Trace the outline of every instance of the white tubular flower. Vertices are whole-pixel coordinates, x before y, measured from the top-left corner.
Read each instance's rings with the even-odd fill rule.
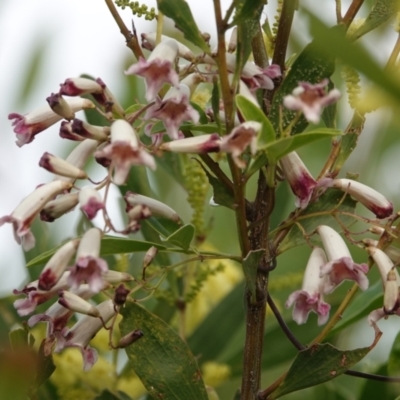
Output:
[[[68,103],[63,97],[60,93],[52,93],[49,97],[45,98],[48,103],[53,112],[54,112],[59,115],[63,118],[67,120],[71,120],[75,117],[75,113],[71,107]]]
[[[75,208],[79,201],[79,194],[76,192],[70,193],[64,194],[59,196],[54,200],[49,201],[46,205],[40,212],[40,218],[42,221],[51,222],[69,212]]]
[[[68,271],[63,273],[63,274],[55,286],[54,286],[49,290],[44,291],[38,289],[38,281],[35,281],[27,285],[21,290],[14,290],[13,294],[17,295],[22,294],[26,295],[26,299],[20,299],[16,300],[13,304],[17,312],[21,316],[25,316],[32,313],[35,310],[36,306],[46,302],[47,301],[57,295],[59,290],[67,289],[69,285],[68,280],[70,274]]]
[[[180,223],[181,219],[175,210],[163,203],[157,200],[138,194],[129,191],[125,194],[124,198],[127,205],[126,211],[128,211],[133,207],[138,205],[142,205],[148,207],[152,215],[166,218],[178,223]]]
[[[393,268],[394,264],[386,253],[380,249],[374,246],[369,246],[367,249],[369,255],[372,257],[378,268],[381,276],[383,287],[387,286],[386,285],[387,277],[389,273]],[[400,277],[396,270],[395,270],[397,285],[400,286]]]
[[[169,136],[171,140],[175,140],[179,138],[179,134],[178,130],[183,121],[190,120],[196,124],[199,120],[199,113],[189,104],[190,90],[186,85],[180,84],[178,88],[174,87],[171,87],[162,100],[157,99],[155,104],[148,109],[145,115],[145,119],[156,118],[162,120]]]
[[[70,78],[66,79],[64,83],[59,85],[61,86],[60,91],[61,95],[74,96],[80,96],[85,94],[98,93],[98,94],[103,92],[103,88],[96,81],[85,78],[79,77],[77,78]]]
[[[155,246],[151,246],[146,253],[143,260],[143,268],[145,268],[152,263],[152,262],[157,254],[158,250]]]
[[[143,332],[140,330],[136,330],[129,333],[120,339],[118,343],[118,348],[123,348],[127,347],[132,344],[138,340],[142,337],[143,337]]]
[[[111,108],[113,110],[117,113],[122,116],[126,115],[125,114],[123,107],[121,106],[117,99],[114,95],[102,80],[103,79],[97,78],[96,81],[102,88],[103,89],[103,93],[99,94],[95,93],[92,93],[92,95],[95,99],[97,101],[101,104],[103,105],[106,110],[106,111],[110,111]]]
[[[96,140],[89,139],[85,139],[85,140],[79,143],[71,152],[68,156],[65,161],[79,169],[83,169],[86,163],[93,154],[97,147],[98,143]],[[76,178],[72,178],[59,175],[54,176],[54,180],[58,180],[67,182],[74,183],[75,179]]]
[[[110,128],[106,126],[100,126],[92,125],[84,121],[75,118],[72,123],[71,129],[73,133],[78,134],[84,138],[93,139],[102,142],[107,141],[109,137],[110,132]]]
[[[107,283],[114,284],[119,283],[132,281],[134,279],[132,275],[128,274],[128,273],[111,270],[109,270],[103,274],[103,277],[104,281],[109,282]]]
[[[173,65],[178,54],[178,45],[176,40],[171,39],[169,40],[161,41],[154,49],[147,61],[141,57],[137,63],[133,65],[124,73],[128,75],[136,75],[144,77],[146,81],[146,100],[150,102],[156,99],[157,94],[162,87],[164,83],[169,83],[172,85],[177,87],[179,84],[179,78],[177,72],[173,69]]]
[[[8,115],[8,119],[13,120],[14,132],[16,133],[17,139],[16,143],[20,148],[25,144],[32,142],[37,134],[48,128],[62,119],[62,117],[54,112],[48,105],[46,105],[34,111],[23,116],[23,115],[16,113],[12,113]],[[65,100],[66,101],[74,113],[83,109],[94,108],[94,103],[87,99],[75,98]]]
[[[133,206],[127,206],[126,210],[128,215],[128,223],[127,227],[124,231],[125,234],[137,232],[141,228],[140,221],[144,219],[150,218],[152,215],[150,208],[142,204],[137,204]]]
[[[93,292],[98,292],[102,289],[104,284],[102,275],[108,271],[108,266],[105,260],[99,257],[100,252],[101,240],[102,235],[100,230],[96,228],[91,228],[83,236],[80,242],[77,253],[75,264],[71,269],[71,273],[69,277],[69,283],[72,288],[77,288],[81,283],[85,282],[89,284],[90,288]]]
[[[178,47],[178,52],[179,56],[189,61],[193,61],[195,57],[191,50],[189,48],[178,41],[168,36],[161,35],[161,41],[171,40],[175,41]],[[157,35],[155,31],[150,33],[142,33],[141,35],[142,43],[142,47],[146,49],[151,51],[155,48],[156,44],[156,37]]]
[[[324,107],[337,101],[341,96],[340,90],[334,89],[327,93],[325,92],[325,88],[329,83],[328,79],[325,79],[319,83],[314,85],[307,82],[299,82],[299,86],[294,89],[291,95],[284,96],[283,105],[290,110],[301,111],[307,120],[315,124],[319,123],[322,112]]]
[[[360,264],[355,263],[352,258],[350,252],[341,236],[333,229],[328,226],[320,225],[317,229],[317,233],[319,234],[329,262],[322,267],[321,266],[320,277],[327,276],[326,283],[324,289],[324,293],[330,293],[345,280],[352,280],[356,282],[362,290],[366,290],[368,288],[369,282],[365,274],[368,272],[368,265],[364,263]]]
[[[347,193],[353,197],[376,215],[380,219],[388,217],[393,214],[393,204],[389,201],[380,193],[368,186],[356,181],[349,179],[334,179],[331,184],[332,187],[339,189]]]
[[[322,325],[326,323],[329,317],[330,305],[323,301],[323,290],[325,285],[326,277],[320,277],[320,270],[327,262],[326,256],[323,250],[319,247],[315,247],[312,252],[306,267],[303,279],[302,289],[294,292],[291,294],[286,302],[286,307],[288,308],[295,304],[293,311],[293,320],[299,324],[303,324],[307,321],[310,311],[314,311],[318,316],[318,325]]]
[[[75,253],[77,248],[79,244],[79,238],[68,242],[58,249],[50,259],[45,266],[39,277],[38,284],[38,288],[41,290],[47,291],[54,287],[57,283],[61,277],[67,267],[70,260]]]
[[[85,316],[80,320],[70,329],[66,329],[62,332],[63,338],[57,341],[55,352],[59,352],[65,348],[70,347],[74,347],[79,348],[82,354],[84,365],[83,369],[86,371],[90,370],[96,362],[98,358],[97,351],[88,345],[93,338],[103,326],[103,322],[106,323],[115,315],[113,300],[106,300],[98,305],[97,308],[100,314],[101,318],[94,318],[90,316]]]
[[[38,187],[38,188],[23,200],[11,214],[0,218],[0,227],[5,223],[12,223],[14,232],[14,237],[18,244],[22,244],[24,250],[27,251],[33,248],[35,244],[35,238],[30,230],[30,226],[36,216],[46,204],[50,200],[62,192],[71,188],[71,184],[67,182],[54,181]]]
[[[88,302],[79,296],[71,292],[62,289],[59,293],[59,298],[58,303],[64,307],[72,311],[94,317],[100,317],[100,313],[98,309]]]
[[[283,173],[290,186],[292,191],[296,195],[295,206],[303,209],[306,208],[310,200],[314,189],[318,184],[306,167],[296,152],[292,152],[278,160]]]
[[[182,139],[174,140],[170,142],[163,143],[160,147],[161,150],[174,152],[179,153],[201,153],[218,152],[220,151],[221,139],[218,134],[208,134],[206,135],[201,135]]]
[[[239,168],[244,168],[247,164],[239,158],[248,147],[250,147],[250,152],[254,155],[257,150],[257,137],[258,133],[261,129],[261,125],[259,122],[251,121],[247,121],[234,128],[229,135],[226,135],[221,138],[220,151],[232,154],[232,159]]]
[[[39,162],[39,166],[54,174],[74,179],[88,179],[86,172],[62,159],[51,154],[46,151],[42,156]]]
[[[79,193],[79,200],[80,208],[87,216],[91,220],[96,216],[98,211],[102,209],[105,209],[105,205],[98,191],[91,187],[88,186],[81,189]]]
[[[141,148],[135,131],[131,125],[126,120],[118,119],[111,126],[111,144],[96,152],[95,157],[101,159],[110,160],[113,165],[115,170],[113,179],[115,184],[120,185],[124,184],[127,178],[132,165],[144,165],[154,170],[156,167],[155,161],[152,155],[151,155]]]

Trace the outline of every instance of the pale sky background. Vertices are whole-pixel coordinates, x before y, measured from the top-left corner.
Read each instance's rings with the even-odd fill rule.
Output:
[[[130,51],[126,47],[123,39],[103,0],[0,0],[0,92],[2,96],[0,103],[0,125],[1,131],[0,160],[0,216],[10,214],[20,201],[34,189],[38,184],[50,181],[53,176],[37,165],[42,154],[46,151],[57,154],[63,142],[58,135],[58,124],[37,136],[34,142],[19,148],[15,144],[15,136],[7,116],[11,112],[26,113],[46,103],[45,98],[58,89],[59,85],[67,78],[86,73],[102,78],[116,95],[123,91],[121,61],[130,55]],[[0,271],[1,275],[0,296],[8,295],[12,289],[21,287],[26,276],[22,250],[13,238],[10,223],[0,228]],[[28,60],[36,44],[41,39],[49,42],[40,71],[36,90],[27,98],[22,110],[16,107],[16,101],[24,78]],[[214,35],[212,0],[190,0],[190,5],[201,30]],[[313,0],[301,2],[308,5],[313,11],[321,15],[326,23],[334,23],[334,0],[322,2]],[[370,118],[363,136],[363,151],[367,151],[373,144],[374,135],[379,132],[378,126],[382,129],[383,119]],[[389,197],[398,196],[400,185],[400,174],[395,182],[391,179],[394,174],[385,174],[378,187]],[[388,40],[379,47],[378,59],[386,60],[394,42],[388,32]],[[135,22],[138,33],[154,30],[154,23],[135,18]],[[295,18],[295,27],[297,35],[308,38],[306,23]],[[389,154],[391,165],[382,165],[382,171],[393,167],[393,163],[398,166],[398,155],[400,150],[397,148]],[[130,26],[131,16],[130,9],[121,13],[127,25]],[[274,10],[274,2],[270,1],[267,10]],[[231,3],[227,0],[221,0],[224,8]],[[274,11],[268,13],[271,20],[274,16]],[[148,1],[150,8],[156,1]],[[349,2],[343,1],[343,9]]]

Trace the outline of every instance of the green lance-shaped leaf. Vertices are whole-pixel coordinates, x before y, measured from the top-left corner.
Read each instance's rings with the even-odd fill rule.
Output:
[[[156,243],[152,242],[129,239],[117,237],[106,236],[101,240],[101,245],[100,256],[104,256],[118,254],[123,254],[137,252],[146,252],[150,247],[154,246],[160,250],[166,250],[166,246]],[[45,252],[31,260],[27,265],[27,267],[30,267],[38,265],[45,264],[58,249],[60,246]]]
[[[329,78],[333,74],[335,66],[334,61],[334,56],[327,53],[323,53],[320,49],[320,39],[316,38],[311,43],[306,46],[293,63],[292,67],[276,93],[273,99],[270,115],[270,120],[276,131],[280,130],[279,129],[280,110],[283,106],[283,98],[288,95],[298,86],[298,82],[303,81],[309,82],[314,84],[319,82],[325,78]],[[292,135],[304,131],[308,124],[305,118],[302,116],[292,129]],[[283,107],[283,119],[282,124],[284,128],[292,121],[296,113]],[[335,27],[336,30],[341,28]]]
[[[256,121],[262,124],[262,127],[259,135],[257,139],[258,145],[261,148],[275,141],[275,131],[271,123],[268,118],[260,108],[244,96],[242,95],[236,95],[236,104],[240,112],[246,121]]]
[[[289,153],[298,149],[299,148],[316,141],[326,138],[331,138],[342,134],[342,132],[338,130],[327,128],[321,128],[315,130],[309,131],[298,135],[286,137],[279,139],[260,148],[260,150],[263,150],[266,154],[268,160],[271,164],[275,164],[281,158]]]
[[[173,400],[185,400],[189,399],[204,400],[208,399],[205,387],[196,361],[185,342],[164,321],[137,304],[129,302],[121,311],[123,318],[120,324],[121,335],[123,336],[136,329],[141,329],[144,337],[125,349],[128,357],[132,362],[133,368],[150,394],[154,399]]]
[[[338,208],[339,203],[343,198],[343,192],[335,189],[328,189],[315,203],[311,203],[296,219],[297,223],[299,223],[304,231],[309,234],[315,230],[320,225],[328,225],[335,229],[342,230],[336,219],[332,215],[331,211],[341,212],[354,213],[356,202],[347,195]],[[288,234],[278,248],[278,253],[281,254],[289,249],[306,243],[303,233],[295,223]],[[337,214],[336,216],[344,226],[350,226],[355,220],[349,216]],[[270,236],[273,236],[276,231],[272,231]]]
[[[130,397],[124,393],[120,392],[117,394],[113,393],[107,389],[93,399],[96,400],[131,400],[131,397]]]
[[[259,19],[259,9],[266,4],[266,0],[240,0],[236,2],[236,14],[233,21],[233,24],[237,24],[241,22],[245,21],[249,19]]]
[[[244,274],[246,279],[246,285],[251,294],[252,302],[256,302],[256,287],[257,273],[259,262],[261,258],[266,251],[262,249],[260,250],[250,251],[246,257],[243,261],[242,265]]]
[[[46,354],[46,339],[43,339],[38,352],[37,365],[36,375],[34,384],[36,388],[39,388],[44,382],[48,380],[53,373],[55,371],[56,367],[53,361],[52,354]]]
[[[388,362],[388,371],[389,375],[394,376],[398,376],[400,372],[400,331],[396,336],[396,337],[393,343]]]
[[[169,236],[165,238],[161,238],[161,240],[167,242],[171,244],[179,247],[186,251],[189,249],[191,242],[193,239],[195,233],[195,229],[193,225],[189,224],[187,224],[182,227]]]
[[[377,0],[376,3],[362,25],[354,32],[350,35],[350,39],[353,40],[357,39],[369,32],[373,30],[388,20],[395,15],[395,13],[398,9],[398,2],[395,0]]]
[[[203,50],[203,51],[210,54],[210,49],[201,34],[194,19],[188,4],[185,0],[157,0],[158,8],[163,14],[172,19],[175,23],[177,28],[182,31],[186,39]]]
[[[286,394],[317,385],[335,378],[343,373],[367,355],[369,351],[373,348],[379,338],[378,336],[370,347],[347,351],[341,351],[334,347],[329,343],[321,344],[316,344],[305,350],[299,352],[284,380],[277,390],[271,397],[271,400],[279,398]]]

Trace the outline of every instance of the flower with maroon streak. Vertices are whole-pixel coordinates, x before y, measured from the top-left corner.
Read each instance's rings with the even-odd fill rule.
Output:
[[[98,211],[102,209],[105,209],[105,205],[98,191],[91,187],[85,187],[80,190],[79,195],[79,200],[80,208],[87,216],[91,220],[96,216]]]
[[[39,166],[54,174],[75,179],[87,179],[88,177],[85,171],[71,164],[66,161],[47,152],[45,152],[42,156],[39,162]]]
[[[69,212],[74,209],[79,202],[79,194],[76,192],[70,193],[64,194],[59,196],[54,200],[49,201],[46,205],[40,212],[40,218],[42,221],[51,222]]]
[[[179,76],[173,68],[174,62],[178,54],[178,46],[176,40],[166,40],[160,42],[154,49],[147,61],[140,57],[138,63],[132,65],[125,73],[128,75],[136,75],[144,77],[146,81],[146,99],[148,102],[155,100],[157,94],[164,84],[167,83],[177,87],[179,84]]]
[[[250,152],[254,155],[258,149],[256,148],[257,142],[257,135],[261,128],[261,124],[259,122],[251,121],[247,121],[234,128],[230,134],[222,137],[221,139],[220,150],[221,151],[231,154],[234,161],[236,165],[240,168],[244,168],[247,164],[239,158],[248,147],[250,147]]]
[[[202,135],[180,139],[164,143],[160,147],[161,150],[174,152],[179,153],[199,153],[220,152],[221,138],[218,134],[205,134],[207,135]]]
[[[178,129],[184,120],[190,120],[196,124],[199,120],[199,113],[189,104],[190,90],[186,85],[180,83],[179,88],[171,87],[162,100],[156,98],[156,103],[147,110],[145,117],[146,119],[155,118],[162,120],[169,136],[171,140],[175,140],[179,138],[179,134]]]
[[[307,82],[299,82],[299,86],[294,89],[291,95],[284,96],[283,102],[284,106],[289,109],[302,112],[307,120],[315,124],[319,123],[322,112],[324,107],[337,101],[341,96],[339,89],[334,89],[326,93],[325,88],[329,83],[328,79],[325,79],[319,83],[314,85]]]
[[[124,120],[120,119],[114,122],[111,126],[111,143],[95,153],[95,157],[99,159],[108,159],[114,167],[114,183],[118,185],[124,184],[127,178],[132,165],[144,165],[154,170],[156,166],[153,156],[142,149],[135,132],[132,126]]]
[[[302,289],[294,292],[291,294],[286,302],[286,307],[288,308],[294,304],[293,315],[293,320],[299,324],[304,324],[307,320],[310,311],[313,311],[318,314],[318,325],[322,325],[326,323],[329,317],[330,305],[323,301],[323,293],[326,277],[320,277],[320,268],[327,263],[326,255],[322,249],[316,246],[313,250],[306,267],[303,279]]]
[[[38,187],[18,205],[11,215],[7,215],[1,218],[0,219],[0,227],[5,223],[12,223],[14,233],[14,237],[18,244],[22,244],[24,250],[27,251],[33,248],[35,244],[35,238],[30,230],[30,226],[36,216],[45,206],[51,199],[60,193],[71,188],[72,185],[68,182],[54,181]]]
[[[314,189],[317,185],[317,183],[308,170],[296,152],[290,152],[279,160],[282,171],[290,186],[292,191],[296,195],[295,206],[303,209],[306,208],[310,200]]]
[[[330,293],[345,280],[351,280],[357,283],[361,290],[366,290],[370,284],[366,275],[369,269],[366,263],[359,264],[354,262],[351,256],[350,252],[341,236],[333,229],[325,225],[321,225],[316,229],[320,237],[328,259],[327,263],[321,267],[320,275],[321,277],[326,276],[327,278],[323,293]]]
[[[99,257],[102,235],[100,230],[96,228],[91,228],[83,236],[80,242],[78,249],[75,263],[71,268],[71,273],[69,277],[69,283],[72,288],[77,288],[82,283],[88,283],[91,290],[95,292],[101,291],[104,283],[102,275],[108,271],[108,266],[106,261]]]
[[[61,120],[63,118],[54,112],[48,105],[46,105],[30,113],[23,115],[16,113],[12,113],[8,115],[8,119],[13,120],[14,132],[16,133],[17,139],[16,143],[20,148],[25,144],[32,142],[34,139],[35,135],[41,132]],[[65,100],[74,113],[83,109],[94,108],[94,104],[90,100],[79,98],[74,98]]]
[[[110,128],[106,126],[100,126],[92,125],[84,121],[75,118],[72,123],[71,129],[73,133],[77,134],[85,138],[93,139],[102,142],[108,140],[110,132]]]
[[[97,308],[102,318],[95,318],[90,316],[86,316],[79,320],[71,329],[65,328],[62,332],[62,336],[57,342],[54,352],[61,352],[64,348],[71,347],[79,348],[82,354],[84,365],[84,370],[87,371],[91,369],[98,359],[97,351],[88,345],[93,338],[101,329],[104,323],[108,322],[115,314],[114,305],[112,300],[106,300],[98,305]]]
[[[66,79],[64,83],[59,86],[61,86],[60,91],[61,94],[69,96],[80,96],[86,94],[90,94],[94,93],[98,94],[103,92],[103,89],[101,85],[95,81],[87,78],[77,77],[79,78],[70,78]]]

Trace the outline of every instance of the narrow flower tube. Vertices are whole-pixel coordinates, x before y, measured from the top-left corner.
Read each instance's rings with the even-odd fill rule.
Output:
[[[144,335],[142,331],[140,330],[136,330],[129,333],[120,339],[118,343],[118,348],[125,348],[132,344],[138,340]]]
[[[156,99],[157,94],[162,87],[164,83],[169,83],[172,85],[177,87],[179,83],[179,76],[173,68],[173,64],[178,54],[178,45],[176,40],[171,39],[169,40],[161,41],[154,49],[147,61],[143,58],[139,59],[138,63],[132,65],[125,73],[128,75],[136,75],[144,77],[146,81],[146,100],[150,102]]]
[[[329,79],[324,79],[319,83],[314,85],[308,82],[299,82],[299,86],[294,89],[291,95],[284,96],[283,105],[290,110],[301,111],[307,120],[315,124],[319,123],[322,112],[324,107],[337,101],[341,96],[340,90],[334,89],[326,93],[325,88],[329,84]]]
[[[256,148],[257,142],[257,137],[258,133],[261,129],[261,123],[253,121],[248,121],[241,124],[233,129],[230,134],[226,135],[221,138],[220,151],[230,153],[235,164],[240,168],[244,168],[247,164],[239,158],[248,147],[250,148],[250,152],[254,155],[258,149]]]
[[[95,157],[101,159],[110,160],[115,169],[113,178],[115,184],[120,185],[124,184],[127,178],[132,165],[144,165],[154,170],[156,167],[155,161],[152,155],[151,155],[141,148],[135,131],[131,125],[125,120],[119,119],[114,122],[111,126],[111,144],[96,152]]]
[[[64,307],[72,311],[94,317],[100,317],[100,313],[98,309],[88,302],[79,296],[71,292],[62,289],[59,293],[59,298],[58,303]]]
[[[196,124],[199,120],[199,113],[189,104],[190,90],[185,84],[179,84],[178,88],[174,87],[171,87],[162,100],[156,99],[156,103],[147,110],[145,115],[145,119],[156,118],[162,120],[169,136],[173,140],[178,139],[179,135],[178,130],[183,121],[190,120]]]
[[[88,177],[85,171],[78,168],[64,160],[49,153],[45,152],[42,156],[39,162],[39,166],[54,174],[75,179],[87,179]]]
[[[353,197],[371,211],[379,218],[386,218],[393,214],[393,204],[389,201],[380,193],[368,186],[356,181],[348,179],[336,179],[332,181],[331,186],[346,192]]]
[[[97,308],[100,314],[101,318],[94,318],[90,316],[85,316],[80,320],[70,329],[66,329],[62,332],[63,336],[63,340],[58,340],[54,351],[59,352],[65,348],[70,347],[74,347],[79,348],[82,354],[84,365],[84,370],[86,371],[90,370],[97,360],[98,356],[97,351],[89,346],[90,342],[96,334],[100,331],[103,326],[103,322],[106,323],[115,315],[113,300],[106,300],[98,305]]]
[[[77,134],[85,138],[92,139],[96,140],[100,142],[107,141],[109,137],[110,132],[110,128],[106,126],[100,126],[92,125],[86,122],[79,119],[75,118],[72,123],[71,129],[73,133]]]
[[[181,223],[181,219],[175,210],[163,203],[157,200],[138,194],[129,191],[125,194],[124,198],[127,205],[127,212],[131,208],[137,205],[143,205],[148,207],[153,215],[163,217],[171,220],[178,223]]]
[[[69,104],[63,97],[60,93],[53,93],[48,97],[46,99],[49,105],[53,112],[54,112],[62,117],[67,120],[71,120],[75,118],[75,114],[72,108]]]
[[[279,162],[283,173],[296,197],[295,203],[296,207],[306,208],[311,198],[314,189],[317,185],[316,180],[312,176],[296,152],[292,152],[281,158]]]
[[[143,260],[143,268],[145,268],[152,263],[152,262],[157,254],[158,250],[155,246],[151,246],[146,253]]]
[[[102,79],[98,78],[97,77],[96,82],[102,87],[103,93],[100,94],[92,93],[92,95],[95,99],[97,101],[105,107],[106,111],[113,111],[123,117],[125,114],[124,109],[118,101],[115,96],[107,86]]]
[[[16,143],[20,148],[25,144],[32,142],[37,134],[48,128],[62,119],[62,117],[54,112],[48,105],[46,105],[34,111],[23,116],[23,115],[16,113],[12,113],[8,115],[8,119],[13,120],[14,131],[16,134],[17,139]],[[74,112],[95,107],[93,103],[89,99],[74,98],[66,100],[68,104]]]
[[[355,263],[352,258],[350,252],[341,236],[333,229],[325,225],[321,225],[316,229],[320,237],[329,262],[321,267],[320,275],[321,277],[326,276],[327,278],[323,293],[330,293],[345,280],[352,280],[356,282],[362,290],[366,290],[369,284],[368,279],[365,274],[368,272],[368,265],[364,263],[360,264]]]
[[[320,277],[320,270],[327,262],[326,256],[323,250],[319,247],[315,247],[312,252],[306,267],[303,279],[302,289],[294,292],[291,294],[286,302],[286,307],[288,308],[295,304],[293,311],[293,320],[299,324],[303,324],[307,321],[310,311],[314,311],[318,316],[318,325],[322,325],[326,323],[329,317],[330,305],[323,301],[323,291],[327,277]]]
[[[77,248],[79,244],[79,238],[68,242],[58,249],[50,259],[45,266],[39,277],[38,284],[38,288],[41,290],[49,290],[55,286],[59,280],[66,269],[70,260],[75,253]]]
[[[64,83],[59,86],[61,86],[60,91],[61,95],[74,96],[80,96],[86,94],[98,93],[102,93],[103,91],[102,87],[96,81],[85,78],[79,77],[77,78],[70,78],[66,79]]]
[[[12,223],[14,232],[14,237],[18,244],[22,244],[25,251],[27,251],[33,248],[35,244],[35,239],[30,230],[30,226],[36,216],[46,204],[47,202],[60,193],[71,188],[71,184],[67,182],[58,181],[54,181],[38,187],[18,205],[16,209],[9,215],[0,218],[0,227],[5,223]]]
[[[179,56],[189,61],[193,61],[195,57],[193,53],[189,48],[178,41],[168,36],[161,35],[161,41],[171,40],[175,41],[178,47],[178,52]],[[156,44],[156,36],[157,36],[156,32],[152,32],[148,33],[142,33],[141,35],[142,43],[142,47],[146,49],[151,51],[155,48]]]
[[[218,152],[220,151],[221,139],[218,134],[206,134],[208,135],[203,135],[170,141],[170,142],[163,143],[160,147],[161,150],[174,152],[179,153],[200,153]]]
[[[109,282],[107,283],[114,284],[124,282],[128,282],[134,280],[133,276],[125,272],[121,272],[112,270],[107,270],[103,275],[103,277],[104,281]]]
[[[82,283],[88,283],[92,291],[97,292],[103,289],[103,279],[102,275],[108,271],[108,266],[105,260],[99,257],[101,242],[101,231],[95,227],[87,231],[83,236],[80,242],[78,249],[75,263],[71,269],[71,273],[69,279],[69,283],[72,288],[76,288]]]
[[[17,312],[21,316],[25,316],[31,314],[35,309],[39,305],[43,303],[56,296],[59,290],[67,289],[69,285],[68,281],[70,273],[69,271],[63,273],[57,284],[50,289],[45,291],[38,289],[38,281],[35,281],[27,285],[21,290],[15,290],[12,292],[16,295],[23,294],[27,297],[25,298],[16,300],[13,304]]]
[[[368,254],[372,257],[378,268],[381,276],[383,287],[385,288],[387,280],[388,273],[393,269],[394,264],[388,255],[382,250],[374,246],[368,246],[367,249]],[[397,286],[400,286],[400,277],[397,271],[394,268],[394,274],[395,272],[396,278]]]
[[[399,307],[399,287],[397,282],[398,274],[394,266],[388,273],[385,287],[384,296],[384,310],[386,314],[393,314]]]
[[[87,216],[91,220],[96,216],[98,211],[102,209],[105,209],[105,205],[98,191],[91,187],[88,186],[81,189],[79,193],[79,200],[80,208]]]
[[[42,221],[51,222],[69,212],[74,209],[79,202],[79,194],[76,192],[70,193],[60,195],[54,200],[49,201],[45,206],[40,212],[40,218]]]

